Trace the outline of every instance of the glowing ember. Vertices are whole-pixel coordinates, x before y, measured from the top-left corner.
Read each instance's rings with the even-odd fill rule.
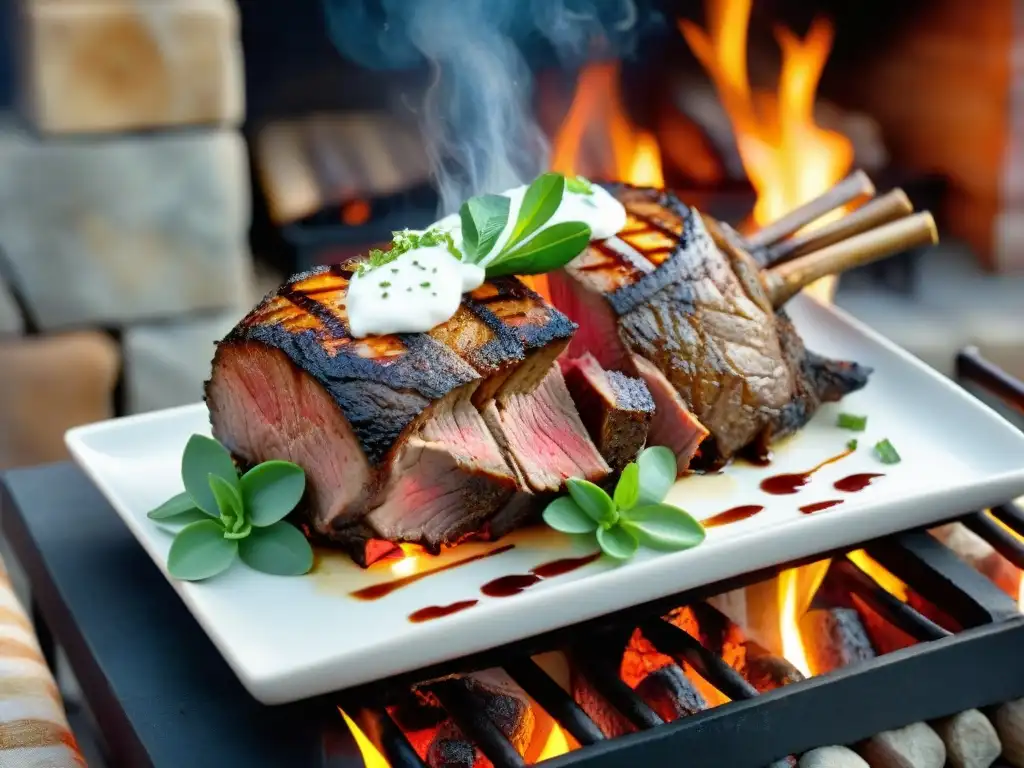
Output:
[[[389,768],[389,763],[380,753],[374,745],[344,711],[339,706],[339,710],[346,724],[351,731],[362,756],[365,768]]]
[[[826,20],[816,20],[802,40],[788,30],[779,28],[776,34],[783,55],[777,94],[753,93],[748,80],[746,46],[752,0],[709,0],[707,31],[687,21],[679,21],[680,30],[692,51],[705,68],[731,121],[743,166],[758,196],[753,218],[762,227],[822,193],[845,176],[853,163],[853,145],[845,135],[819,127],[814,121],[813,110],[817,86],[833,40],[833,29]],[[814,284],[817,295],[828,297],[835,278],[826,278],[831,282]],[[827,222],[830,217],[824,217],[811,226]]]
[[[565,733],[562,728],[552,722],[552,727],[544,744],[537,756],[536,762],[540,762],[544,760],[550,759],[564,754],[570,750],[570,746]]]

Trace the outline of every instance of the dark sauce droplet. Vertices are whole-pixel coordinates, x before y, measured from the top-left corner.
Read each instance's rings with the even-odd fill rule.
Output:
[[[586,565],[597,560],[600,556],[601,552],[599,551],[583,557],[560,559],[546,563],[531,569],[531,573],[543,579],[563,575]]]
[[[741,505],[726,510],[702,521],[702,525],[706,528],[714,527],[729,524],[747,519],[762,511],[764,507],[760,505]]]
[[[860,491],[867,487],[876,478],[885,476],[881,473],[858,473],[846,477],[839,480],[834,483],[834,487],[838,490],[851,493]]]
[[[529,587],[541,581],[541,577],[534,574],[514,574],[495,579],[481,586],[481,593],[491,597],[505,597],[515,595],[520,593]]]
[[[774,495],[789,495],[797,493],[800,488],[807,484],[811,476],[822,468],[838,461],[850,455],[854,452],[852,448],[847,448],[846,450],[821,462],[806,472],[781,474],[766,478],[761,482],[760,487],[764,492]]]
[[[828,500],[824,501],[806,505],[799,508],[800,512],[806,514],[810,514],[836,506],[844,502],[841,500]]]
[[[470,600],[461,601],[445,606],[429,606],[418,610],[409,615],[408,620],[413,623],[420,623],[454,614],[475,606],[479,600],[472,599]]]
[[[403,577],[365,587],[350,593],[352,597],[362,600],[374,600],[382,598],[396,590],[414,583],[435,574],[443,572],[509,551],[514,548],[515,544],[508,544],[491,550],[440,566],[431,570],[426,570]]]

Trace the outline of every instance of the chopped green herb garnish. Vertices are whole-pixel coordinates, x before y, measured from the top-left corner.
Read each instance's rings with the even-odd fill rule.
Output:
[[[391,283],[388,281],[383,281],[379,283],[379,286],[383,288],[387,288],[391,286]]]
[[[425,288],[429,288],[431,284],[429,283],[431,282],[422,282],[420,285],[420,287]]]
[[[373,249],[368,252],[367,259],[357,266],[357,274],[361,277],[373,270],[391,263],[400,256],[418,248],[440,246],[444,247],[457,259],[461,260],[462,254],[456,246],[450,234],[439,230],[429,230],[423,233],[419,233],[408,230],[392,232],[392,246],[389,250]],[[398,274],[398,268],[390,268],[393,273]],[[419,267],[418,261],[413,262]]]
[[[857,450],[858,444],[858,439],[852,439],[847,442],[846,446],[848,450],[853,451]]]
[[[385,299],[388,298],[389,294],[388,292],[384,292],[381,297]]]
[[[884,439],[875,444],[874,449],[876,454],[881,462],[885,464],[895,464],[901,462],[901,457],[888,439]]]
[[[867,420],[867,416],[862,416],[846,413],[839,413],[836,425],[840,428],[855,431],[865,431]]]
[[[566,176],[566,189],[571,192],[578,194],[590,195],[594,194],[593,184],[588,180],[581,176]]]

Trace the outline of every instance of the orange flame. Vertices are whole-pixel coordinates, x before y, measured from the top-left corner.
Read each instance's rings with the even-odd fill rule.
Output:
[[[745,170],[758,196],[753,218],[760,227],[775,220],[828,189],[846,175],[853,163],[853,146],[849,139],[840,133],[821,128],[814,121],[814,105],[817,87],[834,38],[832,25],[824,19],[815,20],[803,40],[785,28],[776,29],[776,37],[781,48],[782,62],[777,94],[753,93],[748,80],[746,47],[752,0],[709,0],[707,31],[683,19],[678,26],[695,56],[707,70],[734,129],[738,150]],[[826,278],[814,285],[813,292],[828,299],[835,279]],[[838,211],[813,223],[816,227],[843,213]]]
[[[573,99],[553,142],[550,165],[552,170],[566,174],[581,173],[580,151],[588,137],[588,131],[599,130],[604,134],[598,137],[603,145],[607,159],[603,167],[597,169],[600,176],[641,185],[664,187],[661,157],[657,142],[653,135],[635,128],[628,119],[622,100],[620,82],[620,64],[616,61],[590,64],[581,72]]]
[[[361,754],[365,768],[389,768],[389,763],[370,740],[347,714],[339,706],[338,710],[341,714],[346,724],[351,731]]]

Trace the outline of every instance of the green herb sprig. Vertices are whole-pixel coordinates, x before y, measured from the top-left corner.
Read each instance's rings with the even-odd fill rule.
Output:
[[[228,451],[217,441],[201,435],[192,435],[182,455],[181,472],[185,490],[148,513],[149,518],[160,523],[184,523],[172,542],[167,561],[168,570],[173,577],[189,581],[206,579],[227,570],[238,556],[249,567],[272,575],[299,575],[309,572],[313,562],[312,548],[301,531],[282,519],[299,504],[305,490],[305,473],[299,466],[287,461],[269,461],[258,465],[240,477]]]
[[[593,189],[585,179],[568,179],[560,173],[546,173],[537,178],[527,189],[509,237],[498,253],[486,262],[485,269],[487,278],[513,274],[540,274],[554,270],[569,262],[585,249],[591,237],[590,227],[582,222],[561,222],[542,232],[538,232],[552,217],[560,205],[568,184],[571,191],[587,189],[583,194],[593,194]],[[480,264],[488,257],[508,222],[510,210],[509,198],[496,195],[483,195],[468,199],[460,209],[463,240],[463,258],[467,263]]]
[[[549,526],[564,533],[577,534],[596,533],[597,542],[604,552],[615,559],[624,560],[631,558],[638,550],[641,543],[650,548],[675,551],[695,547],[705,539],[705,530],[698,521],[682,509],[664,503],[664,499],[676,479],[677,460],[670,449],[658,446],[645,449],[635,462],[629,463],[623,471],[611,497],[600,487],[585,480],[574,478],[567,479],[568,496],[562,496],[551,502],[543,512],[543,518]]]

